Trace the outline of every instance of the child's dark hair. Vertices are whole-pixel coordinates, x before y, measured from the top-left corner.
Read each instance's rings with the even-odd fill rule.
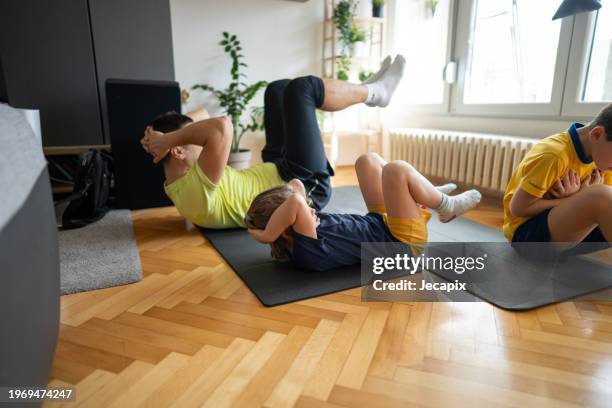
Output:
[[[160,115],[153,119],[150,125],[151,125],[154,130],[164,133],[168,133],[179,129],[183,127],[188,124],[194,122],[191,118],[185,115],[178,113],[174,111],[170,111]],[[170,156],[168,153],[159,163],[166,163]]]
[[[589,125],[591,129],[597,126],[603,127],[606,133],[608,141],[612,141],[612,102],[603,108],[597,115]]]
[[[281,186],[275,187],[262,192],[254,198],[245,216],[245,220],[246,226],[250,229],[265,229],[272,215],[276,209],[292,195],[296,192],[288,185],[286,184]],[[274,259],[281,260],[288,260],[291,253],[290,243],[284,237],[280,236],[276,241],[270,244],[271,248],[271,255]]]

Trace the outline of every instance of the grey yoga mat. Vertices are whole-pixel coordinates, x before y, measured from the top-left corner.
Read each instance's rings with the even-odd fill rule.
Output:
[[[430,241],[440,243],[432,245],[431,255],[459,254],[463,242],[466,251],[487,250],[491,267],[477,273],[465,273],[460,275],[442,270],[428,269],[433,273],[449,281],[466,282],[467,291],[484,300],[506,309],[515,310],[525,310],[577,297],[612,286],[612,265],[582,258],[547,267],[524,260],[506,242],[500,231],[460,217],[446,225],[439,223],[435,216],[428,224]],[[215,230],[201,229],[205,236],[264,305],[273,306],[362,286],[361,265],[356,265],[331,271],[319,272],[300,269],[288,263],[280,263],[271,259],[268,246],[257,243],[243,230]],[[331,201],[324,211],[332,213],[365,213],[366,209],[358,187],[341,187],[334,189]],[[404,272],[385,273],[384,280],[402,277]]]

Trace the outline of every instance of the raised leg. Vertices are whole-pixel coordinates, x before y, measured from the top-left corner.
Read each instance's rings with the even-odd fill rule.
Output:
[[[550,211],[548,217],[548,224],[552,242],[567,243],[569,247],[581,242],[597,227],[599,227],[604,237],[608,242],[612,242],[612,218],[609,213],[610,207],[612,204],[612,187],[607,185],[595,185],[587,188],[566,199],[559,205]]]
[[[422,216],[418,202],[429,208],[436,208],[441,204],[442,198],[442,194],[423,176],[409,164],[403,161],[394,161],[385,165],[382,171],[382,185],[385,205],[389,216],[396,218],[419,218]]]
[[[282,158],[284,153],[285,138],[284,127],[285,126],[284,117],[283,98],[285,89],[290,80],[284,79],[271,82],[266,88],[264,96],[264,122],[266,142],[261,154],[263,162],[273,162]]]
[[[286,135],[284,144],[285,156],[290,161],[315,173],[325,173],[327,169],[327,161],[316,115],[316,108],[322,107],[325,92],[323,83],[320,78],[312,76],[295,78],[289,82],[284,90],[283,103],[285,130]]]
[[[356,104],[365,102],[368,95],[368,89],[366,85],[349,83],[345,81],[330,79],[323,79],[325,93],[325,97],[321,109],[325,111],[332,112],[341,110]]]

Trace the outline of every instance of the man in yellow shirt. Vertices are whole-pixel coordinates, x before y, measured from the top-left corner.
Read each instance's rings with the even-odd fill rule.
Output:
[[[534,146],[516,169],[509,182],[504,197],[504,236],[513,243],[536,242],[554,242],[557,250],[568,250],[583,242],[609,243],[612,239],[612,217],[610,211],[612,207],[612,104],[608,104],[587,126],[577,123],[572,124],[567,131],[545,138]]]
[[[144,149],[154,157],[154,162],[163,162],[166,180],[164,190],[182,215],[197,225],[209,228],[245,228],[244,218],[253,198],[261,192],[296,178],[302,181],[313,206],[319,211],[327,204],[331,196],[330,178],[334,173],[326,158],[316,116],[316,107],[325,111],[337,111],[358,103],[382,107],[387,106],[404,72],[405,60],[400,54],[391,64],[385,64],[377,74],[375,80],[366,84],[352,84],[348,82],[309,76],[288,80],[275,81],[269,84],[264,95],[264,119],[266,144],[262,152],[263,163],[244,170],[236,170],[226,165],[230,150],[233,131],[231,121],[226,117],[207,118],[193,122],[192,118],[175,113],[159,116],[147,129],[141,142]]]

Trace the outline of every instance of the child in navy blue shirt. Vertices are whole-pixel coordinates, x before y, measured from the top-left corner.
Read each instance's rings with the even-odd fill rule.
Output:
[[[355,166],[361,192],[369,211],[367,215],[318,213],[308,205],[308,196],[301,181],[295,179],[284,185],[264,191],[254,199],[245,217],[246,224],[252,237],[262,243],[271,245],[273,258],[280,260],[290,260],[298,266],[314,270],[326,270],[361,262],[361,242],[402,242],[408,244],[414,252],[421,251],[427,241],[427,222],[431,216],[423,207],[434,209],[442,222],[447,222],[477,206],[482,195],[475,189],[453,196],[446,195],[457,187],[453,184],[435,187],[413,167],[404,161],[387,162],[375,153],[367,153],[358,159]]]

